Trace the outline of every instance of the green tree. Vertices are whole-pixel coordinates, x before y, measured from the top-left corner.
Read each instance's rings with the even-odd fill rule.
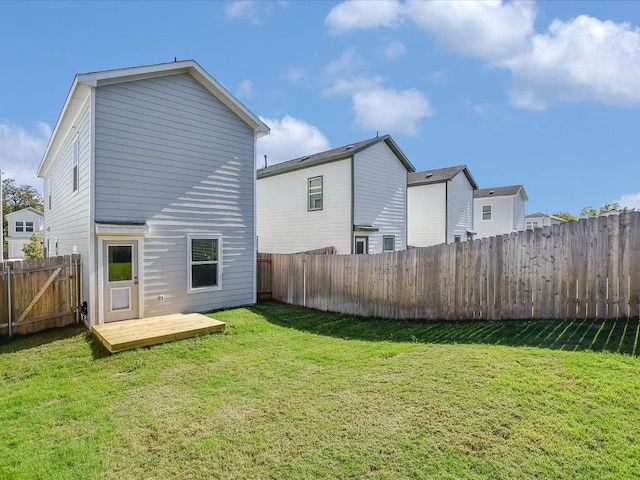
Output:
[[[608,214],[613,212],[618,213],[628,213],[637,211],[637,208],[625,207],[621,207],[618,203],[614,202],[612,203],[606,203],[599,208],[591,206],[584,207],[581,211],[579,216],[583,218],[597,217],[599,216]]]
[[[22,250],[23,250],[25,260],[38,259],[44,258],[44,251],[42,238],[35,234],[30,237],[30,242],[24,245]]]
[[[578,221],[578,217],[568,212],[556,212],[551,215],[562,219],[568,222],[574,221]]]

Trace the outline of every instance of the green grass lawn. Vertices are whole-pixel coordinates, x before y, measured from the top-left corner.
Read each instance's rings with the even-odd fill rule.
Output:
[[[638,355],[638,321],[575,321],[431,323],[357,318],[274,304],[213,313],[227,324],[226,332],[110,355],[83,328],[68,328],[31,335],[0,345],[0,478],[5,479],[197,479],[364,478],[387,479],[424,478],[602,479],[640,478],[640,359]]]

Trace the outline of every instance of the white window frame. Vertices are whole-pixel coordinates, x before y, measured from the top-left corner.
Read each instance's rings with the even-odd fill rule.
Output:
[[[195,233],[187,235],[187,271],[188,275],[187,282],[187,289],[188,293],[196,293],[221,290],[222,286],[223,258],[223,244],[222,235],[217,233]],[[207,239],[217,240],[218,246],[218,253],[216,261],[200,262],[192,262],[192,240]],[[201,265],[203,264],[217,264],[217,284],[214,286],[200,287],[192,288],[192,265]]]
[[[25,231],[25,222],[21,220],[19,221],[15,221],[15,232],[18,233],[24,233]]]
[[[25,230],[23,230],[27,233],[33,233],[34,231],[34,222],[32,221],[25,221]]]
[[[369,254],[369,237],[367,236],[362,236],[358,235],[360,236],[355,236],[354,241],[354,254],[357,254],[357,246],[360,241],[362,242],[364,246],[363,251],[364,249],[363,254]]]
[[[395,251],[395,235],[383,235],[382,251],[385,252],[390,252]],[[386,249],[386,245],[385,242],[387,239],[391,239],[393,244],[391,249]]]
[[[79,156],[79,151],[78,138],[77,134],[72,143],[72,193],[77,193],[79,189],[79,168],[78,164]]]
[[[492,219],[492,213],[493,211],[492,204],[485,204],[481,206],[481,217],[482,221],[491,221]],[[485,213],[488,213],[489,217],[490,218],[485,218]],[[485,207],[489,208],[488,212],[486,212],[485,211]]]
[[[51,210],[52,206],[51,184],[51,177],[48,177],[47,179],[47,183],[46,187],[48,199],[48,210]]]
[[[324,205],[323,192],[323,175],[308,178],[308,186],[307,190],[308,194],[307,199],[307,203],[308,211],[318,211],[323,210]],[[311,188],[312,190],[311,184],[312,180],[317,180],[318,178],[320,181],[319,192],[312,193]],[[318,208],[312,205],[312,196],[314,197],[318,195],[320,196],[320,200],[321,206]],[[314,187],[312,188],[316,189],[319,187]]]

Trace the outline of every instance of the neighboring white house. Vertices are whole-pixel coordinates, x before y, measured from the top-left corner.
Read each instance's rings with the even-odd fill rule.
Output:
[[[6,215],[7,223],[7,237],[8,259],[20,259],[24,258],[23,246],[30,242],[31,236],[35,234],[42,236],[44,223],[44,213],[32,207],[28,207],[23,209],[15,211]]]
[[[255,146],[257,137],[267,134],[270,129],[193,60],[76,75],[37,173],[45,182],[45,244],[50,255],[82,254],[82,300],[88,302],[88,324],[175,313],[199,311],[255,303],[256,236],[255,231]]]
[[[473,217],[474,192],[478,187],[466,165],[457,166],[421,172],[408,173],[408,246],[423,247],[444,243],[450,243],[472,239],[474,234]]]
[[[525,229],[530,229],[539,228],[547,226],[555,225],[566,223],[564,219],[551,215],[545,214],[540,212],[525,215]]]
[[[529,199],[522,184],[513,186],[478,189],[474,193],[474,229],[479,238],[501,235],[524,230],[525,202]]]
[[[386,135],[273,165],[257,171],[257,223],[259,251],[274,253],[292,253],[334,246],[339,254],[372,253],[407,249],[406,197],[407,172],[416,170],[390,136]]]

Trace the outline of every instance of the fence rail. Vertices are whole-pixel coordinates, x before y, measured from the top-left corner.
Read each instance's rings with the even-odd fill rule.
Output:
[[[80,255],[70,255],[44,259],[23,261],[0,264],[0,335],[9,335],[35,332],[44,329],[68,325],[76,321],[76,309],[80,295]]]
[[[373,255],[271,255],[271,281],[272,297],[276,300],[325,310],[357,315],[393,318],[448,319],[597,318],[634,318],[640,316],[640,212],[591,219],[468,242]]]

